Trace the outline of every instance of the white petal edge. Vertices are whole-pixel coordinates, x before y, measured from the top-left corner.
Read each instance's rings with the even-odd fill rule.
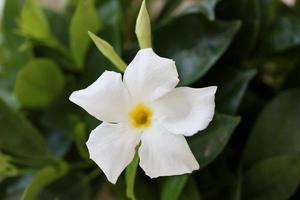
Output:
[[[171,132],[175,134],[181,134],[187,136],[191,136],[195,134],[199,131],[204,130],[209,124],[213,118],[215,110],[215,95],[217,88],[216,86],[210,86],[212,87],[198,88],[197,89],[186,87],[182,87],[176,88],[172,91],[161,98],[154,102],[155,111],[158,119],[163,125],[167,129]]]
[[[161,57],[154,53],[151,47],[146,49],[139,50],[136,56],[128,66],[124,74],[124,83],[127,87],[131,95],[137,99],[137,101],[151,101],[156,99],[170,91],[175,88],[179,81],[178,76],[177,70],[175,64],[173,60]]]
[[[127,90],[122,81],[122,77],[120,73],[109,71],[105,71],[95,82],[88,87],[84,89],[76,91],[71,94],[69,99],[74,103],[80,106],[93,116],[102,121],[113,122],[122,122],[128,120],[127,116],[129,104],[129,94]]]
[[[194,169],[195,170],[199,169],[199,165],[191,151],[185,138],[181,135],[176,135],[171,133],[167,130],[161,126],[157,125],[152,127],[144,132],[141,138],[141,145],[139,149],[140,165],[141,167],[149,177],[154,178],[161,176],[168,176],[179,175],[187,173],[191,173]]]
[[[111,183],[115,184],[119,176],[129,163],[133,160],[135,152],[135,148],[139,143],[141,134],[131,129],[124,125],[120,124],[114,124],[104,122],[92,131],[88,140],[86,144],[91,158],[101,169]]]

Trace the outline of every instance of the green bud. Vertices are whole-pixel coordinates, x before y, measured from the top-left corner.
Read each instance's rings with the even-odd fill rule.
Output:
[[[150,19],[146,6],[145,0],[143,0],[136,23],[135,32],[137,36],[138,41],[141,49],[147,48],[151,48],[152,47],[151,42],[151,26]]]
[[[88,33],[91,38],[96,45],[97,47],[105,57],[111,61],[119,70],[124,71],[125,71],[127,65],[119,56],[114,49],[109,43],[102,39],[96,36],[96,35],[89,31]]]

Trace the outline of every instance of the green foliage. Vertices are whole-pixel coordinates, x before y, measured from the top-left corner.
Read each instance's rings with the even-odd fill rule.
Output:
[[[41,7],[38,0],[6,0],[1,18],[0,39],[0,199],[84,200],[88,199],[185,200],[299,200],[300,139],[299,135],[300,117],[300,57],[300,5],[298,0],[295,6],[287,6],[279,0],[151,0],[134,2],[126,0],[70,0],[66,7],[59,11],[46,6]],[[119,179],[116,185],[109,184],[98,166],[89,160],[89,155],[85,144],[89,133],[100,123],[70,102],[68,98],[72,92],[86,87],[96,80],[104,70],[124,71],[140,47],[143,48],[152,47],[157,54],[175,60],[182,86],[190,85],[195,88],[217,85],[215,115],[208,128],[186,139],[201,168],[191,174],[160,178],[152,180],[139,170],[139,159],[137,155]]]
[[[243,185],[243,199],[248,200],[256,199],[257,200],[264,200],[268,199],[277,200],[283,200],[288,199],[294,194],[298,187],[299,183],[300,176],[299,171],[300,161],[298,157],[285,156],[281,157],[275,157],[259,162],[246,171],[244,176]]]
[[[14,166],[11,162],[11,157],[0,153],[0,183],[4,178],[16,176],[18,174],[18,170],[16,166]]]
[[[40,162],[49,159],[50,155],[51,155],[43,138],[37,130],[32,126],[28,120],[19,114],[12,110],[0,99],[0,144],[0,150],[8,153],[22,158],[26,160],[30,163],[32,161]]]
[[[53,47],[57,47],[59,44],[52,34],[51,30],[50,29],[49,24],[42,10],[37,4],[36,0],[26,0],[23,7],[20,18],[20,30],[23,34],[28,36],[32,38],[43,42]]]
[[[33,108],[39,108],[47,106],[62,92],[64,85],[64,76],[59,68],[52,60],[39,58],[32,60],[21,70],[18,73],[15,85],[15,93],[17,97],[20,102],[24,107]]]
[[[135,182],[136,174],[139,162],[139,159],[137,151],[133,160],[126,169],[126,173],[125,177],[126,181],[126,194],[129,199],[134,200],[136,199],[134,191]]]
[[[188,180],[189,176],[185,175],[180,175],[178,176],[174,176],[167,179],[163,186],[161,197],[162,200],[178,200],[183,189]]]
[[[64,163],[58,163],[58,165],[56,166],[48,166],[43,168],[36,173],[31,182],[26,189],[21,199],[24,200],[32,200],[36,199],[37,195],[48,185],[61,177],[66,174],[67,170],[67,165]]]
[[[228,47],[232,39],[241,25],[239,21],[226,22],[222,21],[217,21],[211,22],[201,15],[197,14],[187,14],[182,16],[179,16],[167,22],[158,28],[154,36],[154,43],[160,55],[173,58],[177,65],[180,78],[182,85],[187,85],[192,83],[204,76],[225,51]],[[180,29],[186,30],[184,32],[176,31]],[[194,27],[198,27],[196,31]],[[180,39],[184,37],[184,41]]]
[[[276,156],[285,155],[298,155],[300,151],[299,147],[299,140],[300,118],[298,117],[300,113],[300,91],[296,88],[295,90],[287,91],[281,94],[274,99],[264,110],[258,118],[253,129],[251,134],[247,142],[244,159],[245,165],[249,165],[253,163],[258,161]]]
[[[100,24],[96,14],[96,11],[93,4],[93,0],[80,0],[78,4],[75,12],[72,18],[70,25],[70,48],[71,54],[78,68],[83,68],[84,66],[84,59],[87,51],[90,44],[90,40],[87,36],[87,32],[89,31],[96,32],[100,29]]]
[[[192,137],[189,143],[192,150],[195,156],[199,163],[201,168],[205,167],[209,163],[216,158],[216,157],[223,149],[227,143],[231,135],[238,124],[241,118],[222,114],[223,115],[216,114],[213,120],[207,129],[199,133]]]
[[[115,65],[120,71],[124,71],[125,70],[127,66],[125,62],[120,58],[112,46],[104,40],[98,37],[94,34],[92,32],[88,32],[89,36],[90,36],[101,53]]]

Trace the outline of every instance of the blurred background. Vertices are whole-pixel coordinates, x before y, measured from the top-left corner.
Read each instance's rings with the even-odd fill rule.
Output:
[[[300,200],[300,194],[300,30],[300,1],[294,0],[146,0],[152,23],[153,48],[161,56],[175,59],[182,86],[203,87],[214,85],[218,86],[216,98],[216,114],[208,128],[200,133],[188,138],[189,145],[202,168],[193,174],[153,179],[148,178],[141,169],[130,173],[125,171],[115,185],[110,184],[100,170],[89,158],[85,143],[89,134],[100,122],[70,102],[68,98],[72,91],[85,88],[97,79],[104,70],[119,70],[100,53],[87,35],[88,29],[110,43],[128,64],[139,49],[134,31],[136,18],[141,4],[141,0],[0,0],[1,16],[0,41],[0,200],[22,200],[117,200],[122,199],[157,200]]]

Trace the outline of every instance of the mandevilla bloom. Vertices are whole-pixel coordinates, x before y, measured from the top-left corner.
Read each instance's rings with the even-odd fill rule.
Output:
[[[214,98],[217,87],[213,86],[204,88],[195,89],[187,87],[181,87],[175,88],[179,81],[175,61],[157,56],[150,47],[139,51],[134,59],[128,66],[124,74],[123,81],[121,74],[116,72],[106,71],[91,85],[85,89],[73,92],[70,97],[70,100],[83,108],[89,113],[104,122],[93,130],[86,144],[88,148],[90,156],[104,172],[110,182],[115,183],[120,174],[126,167],[133,160],[136,146],[140,145],[138,152],[140,159],[139,164],[146,174],[152,178],[160,176],[166,176],[190,173],[194,170],[199,169],[199,165],[192,153],[184,136],[191,136],[200,131],[206,128],[213,117],[215,105]]]

